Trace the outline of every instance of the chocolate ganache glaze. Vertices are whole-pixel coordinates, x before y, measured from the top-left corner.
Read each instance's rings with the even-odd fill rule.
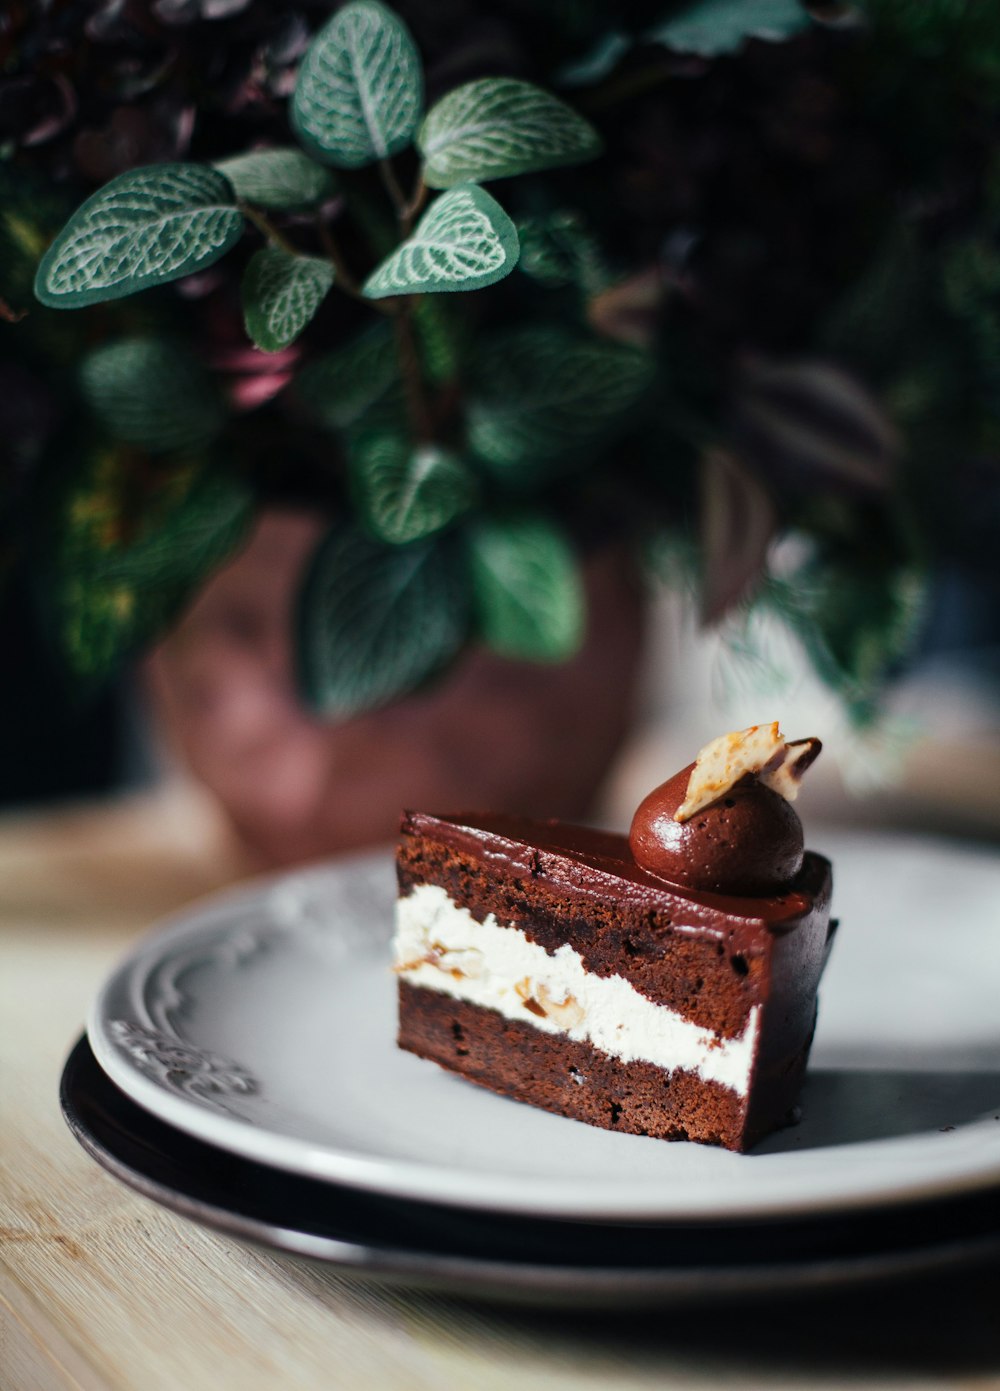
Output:
[[[699,763],[690,764],[654,790],[642,801],[633,818],[629,840],[635,861],[648,872],[672,884],[708,892],[751,896],[772,894],[788,886],[802,868],[804,856],[803,825],[787,797],[794,794],[798,778],[819,752],[819,740],[806,740],[795,745],[779,744],[784,751],[802,749],[804,754],[792,754],[802,765],[793,782],[786,777],[773,778],[777,785],[788,789],[784,795],[762,781],[782,767],[782,760],[742,773],[739,757],[728,765],[736,779],[727,785],[723,776],[718,797],[685,816],[680,812],[690,797]],[[741,736],[726,736],[737,741]]]

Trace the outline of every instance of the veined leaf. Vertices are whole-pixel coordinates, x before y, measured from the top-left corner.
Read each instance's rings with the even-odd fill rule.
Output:
[[[247,266],[241,289],[246,331],[258,348],[275,353],[288,346],[311,320],[333,284],[334,272],[331,263],[321,258],[292,255],[279,248],[267,247],[256,252]]]
[[[52,563],[46,568],[53,627],[70,671],[83,682],[96,683],[109,678],[125,658],[171,623],[209,572],[231,554],[244,538],[252,515],[252,495],[237,479],[195,463],[170,472],[149,487],[140,510],[134,515],[134,455],[119,449],[95,449],[85,453],[77,476],[61,499],[54,526]]]
[[[530,83],[511,78],[485,78],[465,84],[446,95],[427,115],[416,139],[424,158],[424,180],[430,187],[449,188],[467,181],[486,181],[593,159],[601,150],[601,139],[593,127],[566,104]]]
[[[471,290],[486,287],[507,276],[515,268],[520,250],[515,226],[497,202],[477,184],[464,184],[437,197],[408,239],[374,270],[362,289],[369,299],[413,293]]]
[[[339,527],[330,532],[315,555],[299,603],[299,663],[302,686],[309,702],[327,716],[346,718],[387,703],[416,687],[456,656],[468,632],[467,587],[453,547],[436,542],[418,542],[405,546],[387,546],[350,527]]]
[[[215,163],[214,167],[230,181],[238,198],[265,209],[292,210],[314,206],[336,192],[336,181],[330,170],[312,160],[296,147],[280,147],[255,151]]]
[[[362,423],[367,426],[375,414],[392,414],[392,400],[399,383],[399,365],[392,331],[381,324],[346,347],[324,355],[307,364],[295,379],[295,391],[311,414],[330,430],[342,432]]]
[[[751,38],[780,42],[809,27],[812,20],[797,0],[696,0],[687,9],[650,29],[644,36],[646,42],[660,42],[678,52],[695,54],[706,58],[736,52]]]
[[[113,437],[154,452],[188,449],[202,445],[221,431],[227,419],[223,400],[209,374],[188,349],[170,340],[145,337],[130,337],[112,342],[90,352],[81,364],[81,385],[88,401]]]
[[[243,230],[243,216],[235,205],[235,192],[226,177],[213,168],[197,164],[163,164],[136,169],[117,176],[80,206],[55,239],[39,265],[35,283],[36,297],[50,307],[71,308],[118,298],[191,274],[212,264],[234,245]]]
[[[375,0],[355,0],[338,11],[313,39],[301,64],[292,103],[291,120],[296,135],[309,153],[324,162],[341,168],[357,168],[391,156],[410,144],[422,113],[423,81],[419,55],[407,27],[396,14]]]
[[[467,409],[468,439],[475,452],[500,477],[514,483],[530,482],[537,476],[539,466],[586,454],[621,422],[649,385],[654,367],[649,357],[638,351],[598,340],[578,337],[555,328],[529,328],[513,332],[492,342],[476,363]]]
[[[369,527],[378,538],[391,544],[404,544],[438,532],[471,506],[475,493],[474,480],[458,457],[436,446],[415,447],[405,437],[396,435],[375,435],[362,440],[351,456],[351,478],[364,517]]]
[[[522,517],[485,523],[473,529],[469,535],[470,561],[477,625],[485,641],[495,651],[510,658],[546,662],[566,661],[580,647],[585,631],[585,597],[574,553],[561,531],[542,518]]]

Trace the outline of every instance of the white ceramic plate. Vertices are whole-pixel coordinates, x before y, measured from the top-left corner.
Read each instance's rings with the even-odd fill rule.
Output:
[[[872,835],[821,837],[836,866],[835,911],[844,923],[821,991],[820,1022],[800,1125],[768,1139],[748,1156],[602,1131],[495,1096],[395,1048],[395,981],[389,967],[394,872],[388,851],[288,875],[197,905],[144,940],[116,970],[95,1002],[87,1033],[100,1066],[134,1101],[181,1130],[233,1152],[296,1173],[397,1196],[532,1215],[653,1221],[755,1218],[824,1212],[953,1193],[1000,1182],[1000,868],[992,852],[932,840]]]
[[[630,1311],[647,1307],[723,1304],[818,1293],[835,1294],[840,1287],[934,1273],[968,1273],[970,1266],[1000,1260],[1000,1188],[922,1204],[906,1204],[811,1219],[798,1214],[789,1221],[631,1224],[549,1220],[415,1202],[287,1173],[204,1143],[159,1120],[122,1093],[100,1069],[86,1040],[81,1039],[66,1062],[59,1094],[64,1117],[83,1149],[117,1179],[173,1212],[236,1239],[329,1264],[346,1276],[519,1304]]]

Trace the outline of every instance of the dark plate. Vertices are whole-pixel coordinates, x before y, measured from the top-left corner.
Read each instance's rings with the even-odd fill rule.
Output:
[[[140,1194],[181,1215],[234,1238],[325,1262],[368,1279],[507,1301],[603,1306],[707,1302],[880,1280],[1000,1258],[1000,1188],[965,1197],[824,1220],[644,1225],[552,1221],[476,1212],[381,1196],[343,1186],[303,1178],[235,1156],[174,1129],[129,1100],[104,1074],[83,1037],[66,1062],[61,1085],[61,1110],[76,1139],[99,1164]]]

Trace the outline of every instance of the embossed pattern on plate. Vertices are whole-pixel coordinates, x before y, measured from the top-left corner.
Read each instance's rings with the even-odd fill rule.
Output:
[[[976,1188],[1000,1181],[1000,900],[995,853],[921,837],[823,835],[836,867],[835,910],[844,923],[821,993],[819,1028],[799,1126],[771,1137],[748,1156],[601,1131],[496,1097],[394,1048],[394,979],[389,968],[393,886],[391,854],[384,851],[264,881],[194,907],[141,942],[110,978],[92,1009],[88,1038],[103,1069],[133,1100],[173,1126],[237,1154],[296,1173],[389,1194],[467,1207],[578,1219],[719,1220],[847,1210]]]

